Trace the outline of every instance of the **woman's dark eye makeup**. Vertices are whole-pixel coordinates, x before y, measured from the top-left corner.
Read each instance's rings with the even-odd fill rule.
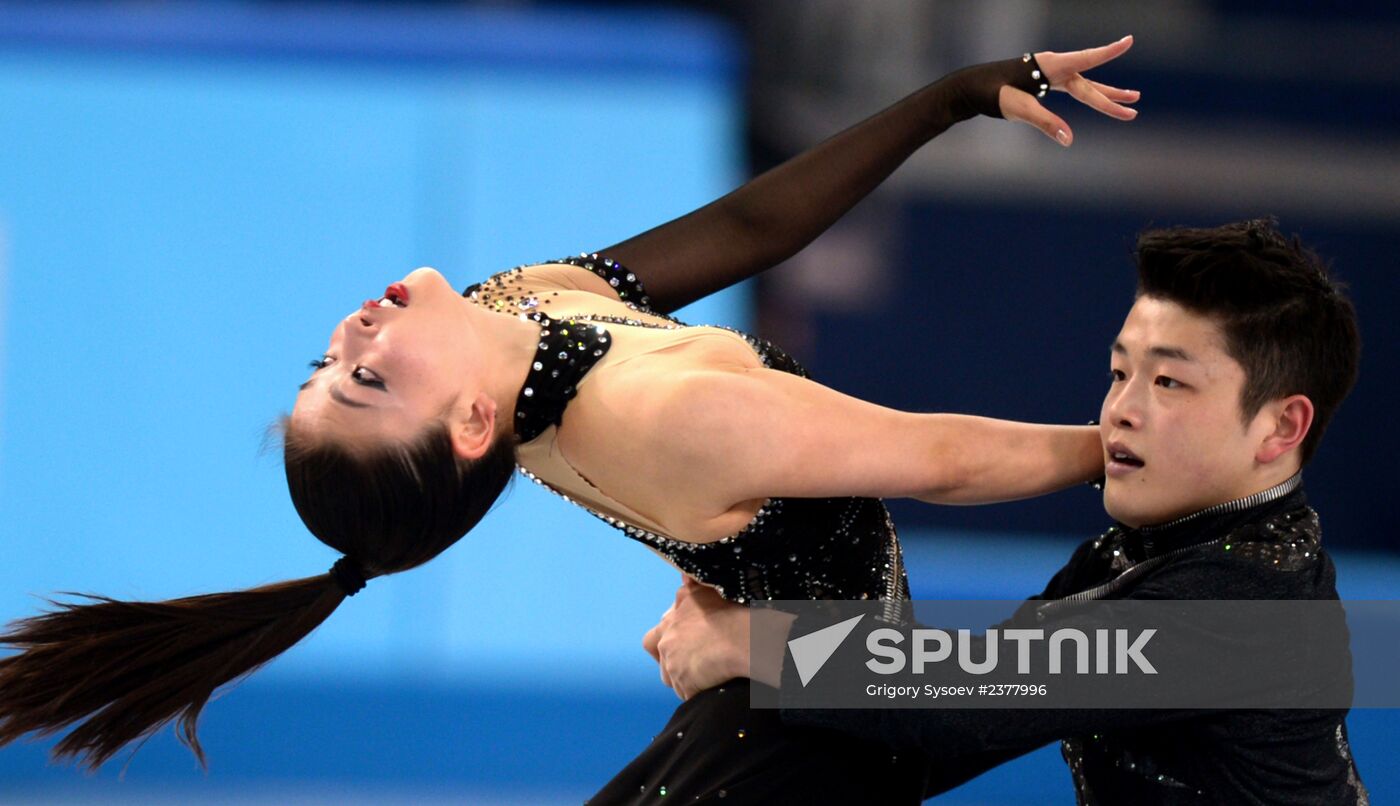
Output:
[[[364,386],[385,390],[386,388],[382,381],[376,378],[362,376],[360,373],[369,371],[362,367],[356,367],[351,374],[352,379],[356,382]]]
[[[351,375],[352,380],[360,385],[387,391],[383,381],[373,377],[366,377],[361,375],[362,372],[369,372],[363,367],[357,367],[352,370]],[[314,370],[322,369],[330,364],[333,360],[328,355],[324,355],[309,362],[309,366]]]

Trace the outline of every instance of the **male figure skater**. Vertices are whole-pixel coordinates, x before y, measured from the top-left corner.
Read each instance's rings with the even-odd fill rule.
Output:
[[[1104,505],[1117,524],[1102,536],[1083,543],[1033,600],[1075,598],[1156,600],[1337,599],[1334,564],[1321,546],[1317,515],[1306,503],[1300,470],[1315,453],[1327,423],[1355,382],[1360,342],[1353,306],[1314,253],[1277,232],[1272,221],[1245,221],[1212,228],[1154,230],[1138,238],[1138,295],[1111,347],[1111,382],[1099,417],[1106,464]],[[1095,709],[826,710],[784,707],[783,724],[828,728],[883,741],[901,752],[922,752],[939,764],[926,795],[935,795],[1050,741],[1060,740],[1081,804],[1256,803],[1283,804],[1366,804],[1369,799],[1349,750],[1344,709],[1199,711]],[[750,657],[750,611],[687,579],[672,608],[643,641],[661,666],[662,678],[683,697],[739,676],[780,687],[785,705],[800,688],[796,672],[781,656],[790,622],[778,614],[752,619],[752,629],[770,632],[771,657]]]

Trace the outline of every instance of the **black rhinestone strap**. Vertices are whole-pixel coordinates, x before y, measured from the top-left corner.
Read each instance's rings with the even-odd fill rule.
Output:
[[[636,310],[650,313],[650,299],[637,275],[612,259],[601,257],[596,253],[581,253],[580,255],[545,261],[539,264],[525,264],[493,275],[485,281],[473,284],[463,290],[462,295],[475,299],[480,294],[488,294],[493,298],[498,308],[507,306],[527,310],[534,308],[538,303],[538,299],[525,295],[518,301],[506,294],[508,284],[513,282],[518,284],[520,272],[533,265],[554,264],[572,265],[590,271],[608,282],[616,291],[620,299]]]
[[[555,321],[538,310],[525,316],[541,325],[540,339],[535,357],[516,403],[515,431],[521,443],[533,440],[551,426],[560,424],[567,404],[577,393],[577,385],[584,376],[610,349],[612,340],[603,325],[591,324],[571,319]]]
[[[1030,82],[1017,82],[1016,87],[1033,94],[1038,98],[1044,98],[1050,87],[1049,79],[1045,76],[1033,54],[1025,52],[1020,59],[1030,68]]]
[[[608,282],[616,291],[620,299],[644,309],[649,308],[650,300],[637,276],[612,259],[602,257],[597,253],[582,253],[578,256],[571,256],[548,262],[573,265],[589,270]]]

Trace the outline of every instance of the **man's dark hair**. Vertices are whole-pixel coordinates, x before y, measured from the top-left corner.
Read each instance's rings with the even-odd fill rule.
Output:
[[[1173,302],[1195,313],[1206,315],[1218,322],[1224,335],[1226,352],[1243,367],[1246,377],[1240,403],[1245,422],[1254,417],[1266,402],[1295,394],[1307,395],[1316,410],[1312,426],[1300,447],[1303,464],[1313,456],[1328,422],[1356,381],[1360,340],[1354,307],[1343,291],[1345,287],[1331,278],[1325,263],[1296,236],[1282,236],[1273,218],[1236,222],[1212,228],[1169,228],[1144,231],[1137,240],[1138,294]]]

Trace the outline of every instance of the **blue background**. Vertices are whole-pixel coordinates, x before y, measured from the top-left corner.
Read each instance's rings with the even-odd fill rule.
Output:
[[[0,17],[0,498],[0,621],[32,614],[56,590],[148,600],[239,588],[323,572],[335,556],[307,535],[289,504],[277,451],[260,452],[266,427],[285,409],[338,318],[414,267],[433,264],[462,287],[498,269],[609,244],[706,203],[742,181],[740,53],[731,32],[702,18],[654,11],[533,13],[164,4],[140,6],[5,6]],[[208,708],[200,733],[213,764],[207,777],[166,730],[146,744],[119,783],[120,760],[91,778],[45,764],[46,741],[0,749],[0,801],[96,800],[428,800],[525,803],[581,800],[620,768],[661,728],[675,702],[638,643],[672,598],[676,575],[648,552],[523,482],[461,545],[414,573],[378,580],[306,641]],[[1076,490],[1059,498],[1068,515],[1051,534],[1002,533],[997,510],[954,511],[938,529],[905,530],[916,597],[1012,598],[1034,593],[1102,517],[1093,494]],[[1076,421],[1084,406],[1065,388],[1050,412],[1006,404],[1006,397],[970,382],[987,372],[986,356],[1042,348],[1018,341],[948,358],[932,384],[881,385],[898,371],[875,349],[824,369],[846,391],[910,409],[957,408],[1001,416]],[[1052,747],[977,780],[944,802],[1068,803],[1068,776]],[[942,221],[909,254],[957,241],[969,267],[992,245],[1002,210],[930,206],[910,215]],[[1382,765],[1398,729],[1389,712],[1356,712],[1350,722],[1360,767],[1379,803],[1400,785]],[[1338,555],[1344,596],[1388,598],[1400,573],[1388,554]],[[901,339],[908,322],[888,317],[826,323],[825,338],[870,345]],[[740,289],[681,313],[689,321],[748,325],[746,298]],[[924,350],[979,323],[984,313],[949,300]],[[1088,246],[1099,225],[1075,232],[1068,215],[1019,242],[1030,252],[1044,238]],[[1131,281],[1082,330],[1111,336]],[[945,406],[931,391],[946,382],[984,395]],[[910,291],[934,299],[962,283],[953,264],[938,286]],[[1361,476],[1329,465],[1324,496]],[[1143,222],[1125,215],[1109,231],[1129,233]],[[1091,294],[1047,279],[1046,293]]]

